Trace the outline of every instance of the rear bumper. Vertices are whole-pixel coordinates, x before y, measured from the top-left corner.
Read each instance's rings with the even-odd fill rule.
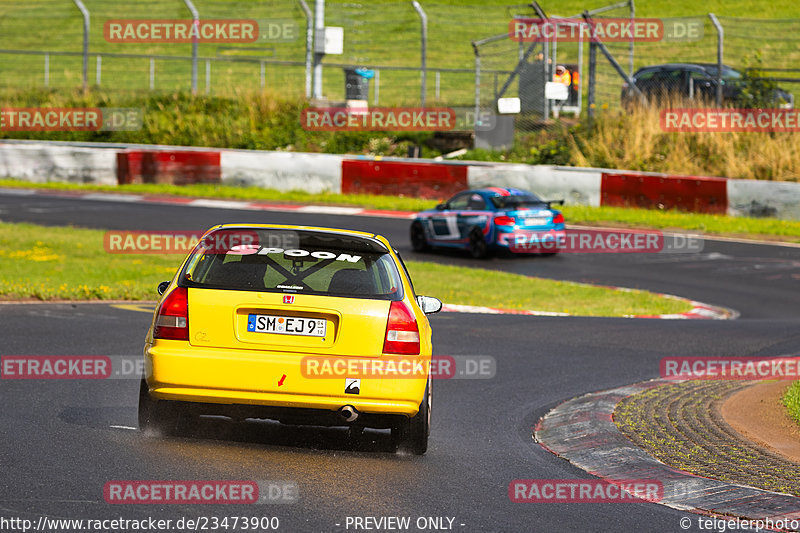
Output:
[[[144,352],[147,383],[151,394],[156,399],[218,406],[217,410],[223,410],[222,406],[249,406],[252,415],[262,406],[265,414],[270,408],[300,410],[322,410],[334,415],[342,406],[351,405],[364,414],[413,416],[417,413],[424,394],[426,377],[361,377],[359,394],[345,394],[346,376],[328,377],[307,377],[302,374],[302,361],[305,354],[216,349],[190,346],[188,342],[158,340],[146,346]]]
[[[191,402],[183,400],[171,400],[180,413],[192,416],[202,415],[225,416],[236,420],[253,419],[266,419],[275,420],[285,424],[300,425],[331,426],[347,426],[355,424],[366,427],[375,428],[393,428],[407,416],[400,414],[367,413],[359,411],[357,422],[348,422],[336,411],[324,409],[287,407],[268,405],[224,404],[217,403]]]

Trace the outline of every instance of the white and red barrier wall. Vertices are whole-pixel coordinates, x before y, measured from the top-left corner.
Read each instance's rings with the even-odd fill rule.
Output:
[[[645,207],[742,216],[769,216],[787,219],[800,219],[800,183],[671,175],[643,172],[555,166],[370,157],[288,152],[211,149],[149,145],[132,145],[0,140],[0,176],[20,178],[34,182],[51,181],[108,184],[144,183],[221,183],[313,192],[387,194],[442,199],[464,189],[486,186],[508,186],[531,190],[547,199],[564,199],[567,205]]]

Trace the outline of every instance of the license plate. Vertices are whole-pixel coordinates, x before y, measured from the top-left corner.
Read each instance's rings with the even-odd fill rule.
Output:
[[[533,217],[529,218],[525,218],[525,226],[535,226],[544,225],[548,223],[550,217]]]
[[[325,337],[326,331],[327,321],[323,319],[313,319],[307,318],[252,314],[248,314],[247,332],[253,332],[320,337]]]

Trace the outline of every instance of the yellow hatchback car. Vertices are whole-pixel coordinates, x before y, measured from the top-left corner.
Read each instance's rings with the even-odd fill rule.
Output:
[[[438,312],[443,304],[435,298],[416,295],[403,261],[383,236],[355,231],[297,226],[246,224],[211,227],[187,257],[173,280],[159,285],[160,298],[144,348],[146,376],[140,386],[139,425],[141,430],[167,434],[198,415],[224,415],[235,419],[264,418],[295,424],[348,426],[356,433],[365,427],[390,428],[395,446],[421,455],[426,452],[430,426],[431,398],[430,364],[432,351],[431,328],[426,314]]]

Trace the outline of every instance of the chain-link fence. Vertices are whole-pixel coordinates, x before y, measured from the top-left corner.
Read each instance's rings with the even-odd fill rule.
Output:
[[[636,18],[633,3],[625,1],[587,12],[588,18],[573,14],[563,17],[522,6],[510,16],[531,26],[539,23],[538,30],[523,35],[545,35],[543,21],[566,30],[560,34],[555,30],[551,37],[528,41],[505,33],[489,35],[474,41],[476,78],[475,109],[480,115],[497,112],[499,98],[518,98],[520,107],[515,126],[517,132],[538,131],[552,124],[552,117],[619,111],[622,107],[642,101],[661,106],[679,103],[686,105],[723,105],[788,107],[793,105],[795,92],[800,88],[800,69],[796,68],[800,47],[800,20],[762,20],[712,16],[647,19]],[[583,38],[581,32],[567,30],[583,24],[593,29],[626,20],[653,29],[653,33],[629,39]],[[557,84],[565,85],[566,89],[545,94]],[[721,60],[724,65],[721,71],[716,67]]]
[[[634,83],[649,104],[658,106],[675,105],[733,105],[741,107],[766,106],[783,107],[792,106],[800,86],[800,71],[797,67],[800,51],[800,20],[776,20],[711,16],[660,18],[663,29],[660,40],[635,42],[632,62],[628,43],[604,42],[604,46],[629,76],[635,76]],[[599,113],[608,110],[616,110],[640,98],[630,83],[621,76],[612,63],[598,50],[594,84],[594,110]],[[748,92],[760,86],[767,90],[760,100]],[[719,72],[718,64],[721,60],[723,67]]]
[[[85,54],[87,84],[109,90],[190,90],[195,76],[198,93],[230,94],[240,90],[272,89],[290,98],[309,95],[307,58],[314,39],[308,39],[307,30],[313,28],[314,0],[265,0],[243,1],[215,0],[146,0],[131,3],[120,0],[83,0],[88,16],[88,48],[84,55],[84,18],[76,0],[29,0],[23,4],[0,3],[0,84],[9,87],[41,87],[72,88],[82,86]],[[333,102],[345,99],[345,67],[365,67],[376,72],[370,83],[369,102],[373,105],[421,105],[424,96],[426,105],[470,105],[474,91],[474,74],[470,41],[489,29],[504,31],[508,14],[502,9],[485,14],[474,6],[419,2],[427,21],[426,70],[422,70],[422,17],[410,1],[385,2],[380,4],[327,0],[324,13],[325,25],[344,28],[343,54],[323,56],[322,95]],[[192,20],[191,3],[202,20],[229,19],[252,19],[265,24],[289,24],[292,36],[258,38],[258,42],[197,43],[197,67],[193,76],[192,43],[144,42],[110,42],[104,31],[109,21],[134,20]]]
[[[304,98],[311,94],[314,0],[139,0],[29,0],[20,3],[0,2],[0,86],[74,88],[86,83],[107,90],[171,91],[195,89],[201,93],[228,95],[250,90],[270,90],[287,97]],[[366,97],[370,105],[444,105],[466,110],[478,128],[493,129],[499,125],[486,117],[496,112],[498,98],[519,98],[520,108],[512,122],[512,131],[533,131],[546,126],[555,114],[567,119],[585,113],[619,109],[637,93],[596,46],[591,103],[588,88],[591,48],[587,39],[534,42],[509,37],[510,22],[520,18],[542,18],[545,13],[528,4],[501,7],[402,0],[378,3],[356,3],[349,0],[326,0],[324,26],[343,28],[343,53],[322,58],[322,95],[334,102],[345,100],[345,68],[365,67],[374,71]],[[725,63],[744,71],[753,66],[788,95],[799,89],[796,65],[800,56],[800,20],[758,20],[719,16],[722,39],[709,16],[659,19],[662,33],[657,40],[600,40],[626,76],[644,67],[671,63],[716,64],[721,51]],[[198,19],[255,19],[266,30],[278,28],[278,35],[262,35],[254,42],[178,42],[116,41],[108,36],[108,22],[131,20],[192,20],[194,6]],[[635,87],[652,94],[665,90],[691,99],[715,93],[719,84],[712,69],[704,72],[676,69],[654,73]],[[632,0],[589,11],[593,19],[627,19],[636,15]],[[558,6],[543,5],[546,15],[557,21],[558,16],[574,17],[565,26],[583,19],[575,13],[557,13]],[[557,99],[544,97],[547,82],[565,85]],[[84,20],[89,30],[84,42]]]

